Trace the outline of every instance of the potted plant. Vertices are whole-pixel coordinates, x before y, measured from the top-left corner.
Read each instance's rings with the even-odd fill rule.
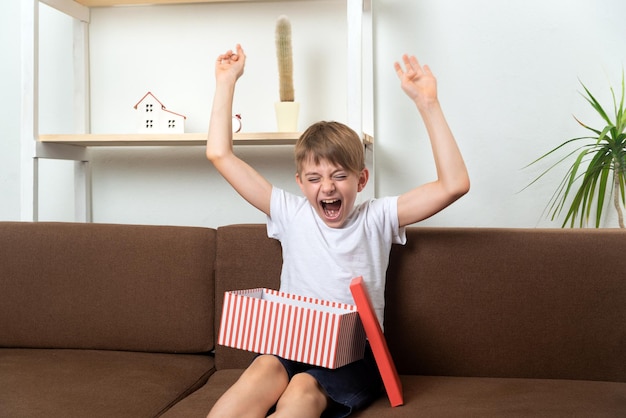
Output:
[[[278,131],[296,132],[299,112],[299,103],[295,101],[293,78],[293,60],[291,34],[291,23],[287,16],[282,15],[278,17],[276,24],[275,38],[279,78],[279,95],[280,101],[275,103]]]
[[[599,229],[606,198],[613,197],[613,205],[617,211],[619,227],[624,229],[623,209],[626,204],[626,178],[625,174],[626,164],[626,110],[624,106],[624,74],[622,74],[621,97],[618,104],[613,88],[610,89],[613,101],[614,116],[613,121],[601,105],[581,81],[585,94],[580,93],[606,123],[604,127],[597,129],[589,126],[574,117],[581,126],[591,133],[587,136],[578,137],[569,139],[540,157],[529,165],[539,162],[570,145],[575,143],[576,147],[542,173],[526,187],[530,186],[563,161],[574,159],[547,206],[552,220],[561,215],[565,208],[566,212],[562,227],[568,226],[573,227],[577,224],[581,227],[588,226],[591,215],[595,214],[594,226]]]

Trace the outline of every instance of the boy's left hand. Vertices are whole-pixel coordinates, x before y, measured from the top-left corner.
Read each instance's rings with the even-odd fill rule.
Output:
[[[415,56],[409,56],[405,53],[402,57],[405,69],[404,70],[399,62],[394,63],[395,70],[401,82],[401,86],[404,92],[419,106],[423,104],[425,105],[437,101],[437,85],[436,80],[431,71],[428,65],[421,66]]]

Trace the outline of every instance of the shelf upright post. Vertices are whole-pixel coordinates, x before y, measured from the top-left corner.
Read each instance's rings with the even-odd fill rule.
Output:
[[[74,113],[75,133],[91,133],[90,120],[90,74],[89,51],[89,14],[86,18],[74,19],[74,46],[73,50],[74,64]],[[82,159],[75,161],[75,218],[80,221],[92,222],[92,188],[91,165],[88,148],[84,148],[85,155]]]
[[[362,134],[362,94],[361,90],[362,86],[362,24],[363,0],[347,0],[347,53],[348,57],[347,64],[347,124],[361,136]]]
[[[38,221],[38,162],[35,156],[35,148],[38,131],[38,108],[37,104],[38,90],[38,40],[39,0],[21,0],[21,27],[20,31],[21,41],[21,80],[20,137],[20,218],[24,221]]]
[[[348,125],[353,129],[363,138],[366,133],[373,137],[373,36],[371,4],[371,0],[347,0],[347,31],[348,35],[347,46],[348,59],[347,64],[347,117]],[[365,147],[366,155],[366,164],[370,173],[370,181],[362,194],[366,197],[375,197],[374,157],[373,145]]]
[[[75,164],[75,221],[92,222],[91,191],[91,170],[88,150],[84,147],[60,144],[46,144],[39,142],[38,115],[39,88],[38,83],[39,61],[39,5],[40,1],[74,18],[74,100],[75,132],[80,133],[88,133],[90,129],[89,122],[89,82],[88,37],[89,9],[71,0],[23,0],[21,6],[21,78],[22,92],[21,115],[21,192],[20,211],[21,219],[25,221],[39,221],[39,158],[73,160]]]

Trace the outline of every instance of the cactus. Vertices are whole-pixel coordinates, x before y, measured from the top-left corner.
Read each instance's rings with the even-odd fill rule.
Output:
[[[292,44],[291,42],[291,24],[287,16],[282,15],[277,19],[275,37],[279,76],[279,94],[281,102],[294,102],[293,72]]]

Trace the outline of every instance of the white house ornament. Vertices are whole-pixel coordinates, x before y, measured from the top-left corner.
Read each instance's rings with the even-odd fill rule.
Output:
[[[138,133],[173,133],[180,134],[184,133],[186,116],[172,111],[168,110],[165,105],[158,100],[154,94],[148,92],[133,106],[137,111]]]

